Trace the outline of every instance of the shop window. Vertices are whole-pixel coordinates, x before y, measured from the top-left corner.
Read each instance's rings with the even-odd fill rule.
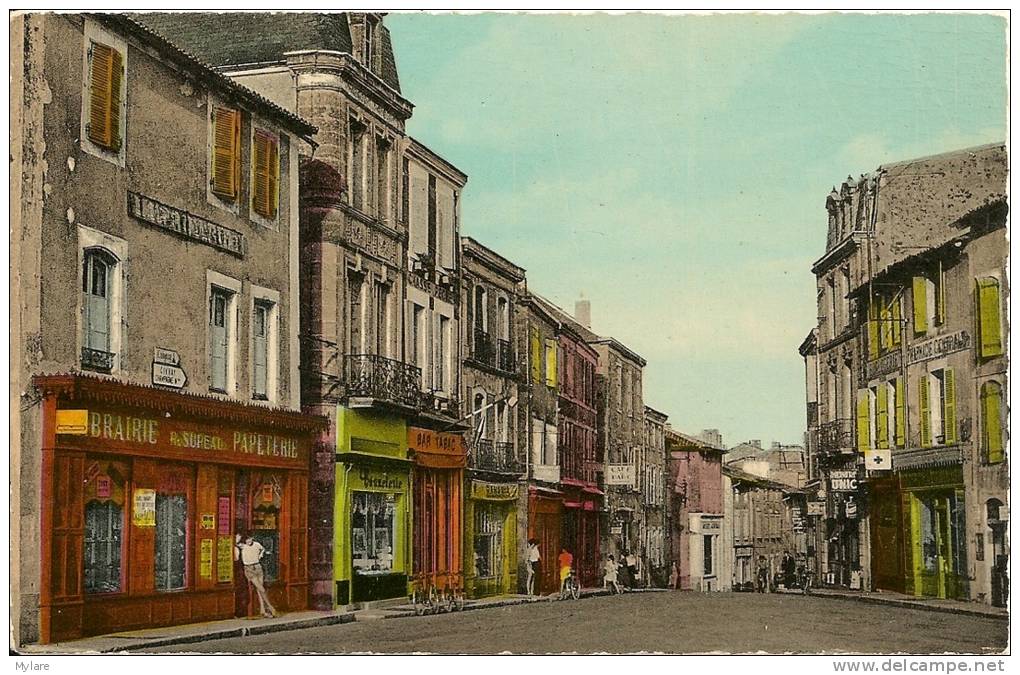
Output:
[[[104,372],[110,372],[113,366],[112,340],[113,288],[117,266],[116,258],[100,248],[87,249],[84,254],[82,284],[83,333],[82,368]]]
[[[491,577],[498,576],[502,567],[502,530],[503,520],[501,510],[498,504],[490,503],[477,503],[475,507],[475,536],[474,545],[475,569],[477,577]]]
[[[87,503],[85,510],[84,555],[84,576],[86,593],[104,593],[119,592],[121,588],[121,563],[123,516],[123,506],[109,501],[98,501],[94,500]]]
[[[187,548],[187,497],[181,494],[165,494],[157,493],[156,498],[155,586],[157,591],[170,591],[186,588]]]
[[[396,494],[365,492],[354,492],[352,511],[352,565],[355,572],[363,574],[392,572],[394,560]]]
[[[261,561],[265,582],[276,581],[280,575],[280,543],[279,520],[282,503],[282,485],[280,477],[275,474],[265,474],[260,477],[256,476],[252,483],[253,487],[251,499],[251,524],[250,533],[255,541],[261,544],[265,550],[265,554]]]

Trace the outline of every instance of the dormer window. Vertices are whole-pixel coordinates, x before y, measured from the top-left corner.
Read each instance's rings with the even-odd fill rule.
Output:
[[[375,33],[379,22],[377,18],[366,17],[364,29],[363,60],[364,65],[370,70],[374,71],[375,41]]]

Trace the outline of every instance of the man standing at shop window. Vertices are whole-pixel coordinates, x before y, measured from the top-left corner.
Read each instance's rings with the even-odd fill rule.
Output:
[[[263,617],[275,617],[277,614],[269,599],[263,583],[264,576],[260,561],[266,553],[265,548],[248,533],[242,538],[241,534],[237,534],[235,540],[235,556],[239,556],[243,566],[245,577],[255,589],[259,598],[260,608]]]

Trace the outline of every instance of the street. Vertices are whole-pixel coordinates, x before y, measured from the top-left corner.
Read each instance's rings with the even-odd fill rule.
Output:
[[[1007,645],[1008,623],[1002,620],[795,595],[714,593],[710,594],[664,592],[588,598],[576,601],[534,603],[435,616],[385,619],[162,648],[154,652],[249,653],[403,653],[416,652],[490,654],[506,652],[517,653],[617,653],[652,652],[683,653],[720,652],[816,653],[823,652],[873,653],[985,653],[1001,651]]]

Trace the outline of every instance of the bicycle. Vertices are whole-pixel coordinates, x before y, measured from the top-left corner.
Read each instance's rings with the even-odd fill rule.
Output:
[[[560,597],[561,600],[571,597],[575,600],[579,599],[580,595],[580,585],[578,580],[575,575],[573,568],[570,568],[568,575],[564,581],[561,588]]]
[[[441,580],[438,575],[419,574],[415,576],[410,600],[413,606],[416,615],[435,614],[463,610],[465,603],[465,596],[459,575],[443,575]]]

